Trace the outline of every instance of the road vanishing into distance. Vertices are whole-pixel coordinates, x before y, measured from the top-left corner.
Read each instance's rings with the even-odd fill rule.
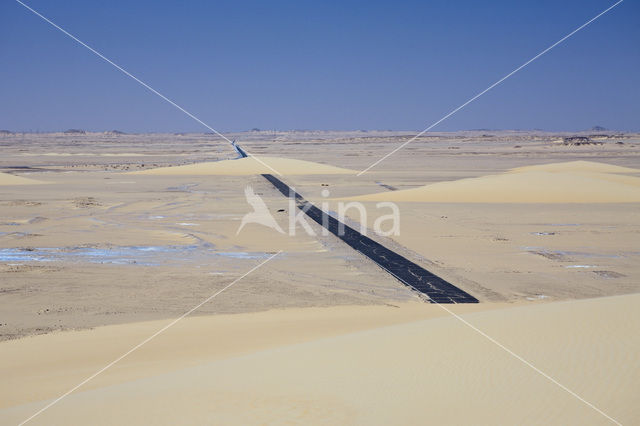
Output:
[[[286,184],[271,174],[261,175],[286,197],[295,197],[296,206],[312,219],[354,249],[370,259],[383,269],[392,275],[402,283],[427,296],[432,303],[478,303],[478,299],[439,277],[343,223],[337,219],[324,212],[295,192]]]
[[[297,207],[301,210],[310,218],[333,234],[351,247],[371,260],[405,285],[427,296],[432,303],[479,303],[478,299],[395,252],[389,249],[326,213],[305,199],[277,177],[270,174],[261,175],[286,197],[294,197]],[[248,157],[247,153],[239,146],[234,141],[232,145],[241,158]]]

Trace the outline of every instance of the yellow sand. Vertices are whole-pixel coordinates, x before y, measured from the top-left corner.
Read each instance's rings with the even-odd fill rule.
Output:
[[[640,173],[640,170],[636,169],[618,166],[604,163],[588,161],[573,161],[571,162],[553,163],[521,167],[512,169],[511,172],[541,171],[554,172],[584,172],[607,173]]]
[[[182,166],[160,168],[130,173],[134,174],[157,175],[244,175],[267,174],[298,175],[311,174],[352,174],[356,171],[318,163],[300,160],[277,157],[264,157],[263,156],[213,162],[198,163]]]
[[[304,309],[187,319],[36,418],[32,424],[351,424],[612,424],[608,419],[437,306],[415,305],[399,307],[352,307]],[[640,314],[640,294],[597,299],[510,307],[495,306],[489,310],[463,313],[464,307],[452,306],[474,325],[622,424],[632,424],[640,415],[637,393]],[[42,398],[55,398],[167,322],[155,322],[106,327],[90,331],[39,336],[0,344],[0,369],[3,379],[1,424],[17,424],[48,403]]]
[[[514,169],[508,173],[436,183],[412,189],[364,195],[350,198],[362,201],[432,202],[502,203],[615,203],[640,202],[640,178],[616,173],[638,172],[637,170],[597,163],[585,162],[570,162]]]
[[[6,173],[0,173],[0,186],[11,185],[28,185],[41,184],[46,183],[40,181],[13,175]]]

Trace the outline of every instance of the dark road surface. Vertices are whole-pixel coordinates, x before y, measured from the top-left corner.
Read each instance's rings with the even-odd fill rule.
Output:
[[[479,303],[476,298],[400,255],[390,250],[343,223],[319,209],[309,202],[283,182],[271,174],[261,175],[276,187],[285,197],[295,197],[296,205],[309,217],[332,233],[354,249],[369,258],[404,284],[428,296],[433,303]]]

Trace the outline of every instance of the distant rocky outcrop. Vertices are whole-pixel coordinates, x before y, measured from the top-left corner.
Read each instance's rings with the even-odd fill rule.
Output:
[[[104,132],[104,134],[109,135],[124,135],[127,133],[117,130],[110,130],[112,131],[108,131]]]
[[[604,127],[600,126],[595,126],[591,128],[591,131],[607,131],[608,129]]]
[[[570,137],[563,137],[563,145],[573,146],[590,145],[602,145],[602,142],[592,140],[590,137],[584,136],[572,136]]]
[[[8,130],[0,130],[0,135],[10,135],[14,133]]]
[[[81,129],[69,129],[64,132],[64,134],[66,134],[83,135],[87,132]]]

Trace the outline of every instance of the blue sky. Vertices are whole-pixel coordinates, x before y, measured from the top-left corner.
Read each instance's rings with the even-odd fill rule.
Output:
[[[614,1],[586,0],[513,2],[441,1],[186,1],[64,1],[26,0],[28,4],[222,132],[250,129],[374,129],[421,130],[610,5]],[[124,75],[12,0],[3,0],[0,5],[0,129],[46,131],[79,128],[96,131],[115,129],[131,132],[198,132],[207,130]],[[598,125],[617,130],[640,130],[640,4],[628,0],[433,130],[446,131],[475,128],[578,130]]]

